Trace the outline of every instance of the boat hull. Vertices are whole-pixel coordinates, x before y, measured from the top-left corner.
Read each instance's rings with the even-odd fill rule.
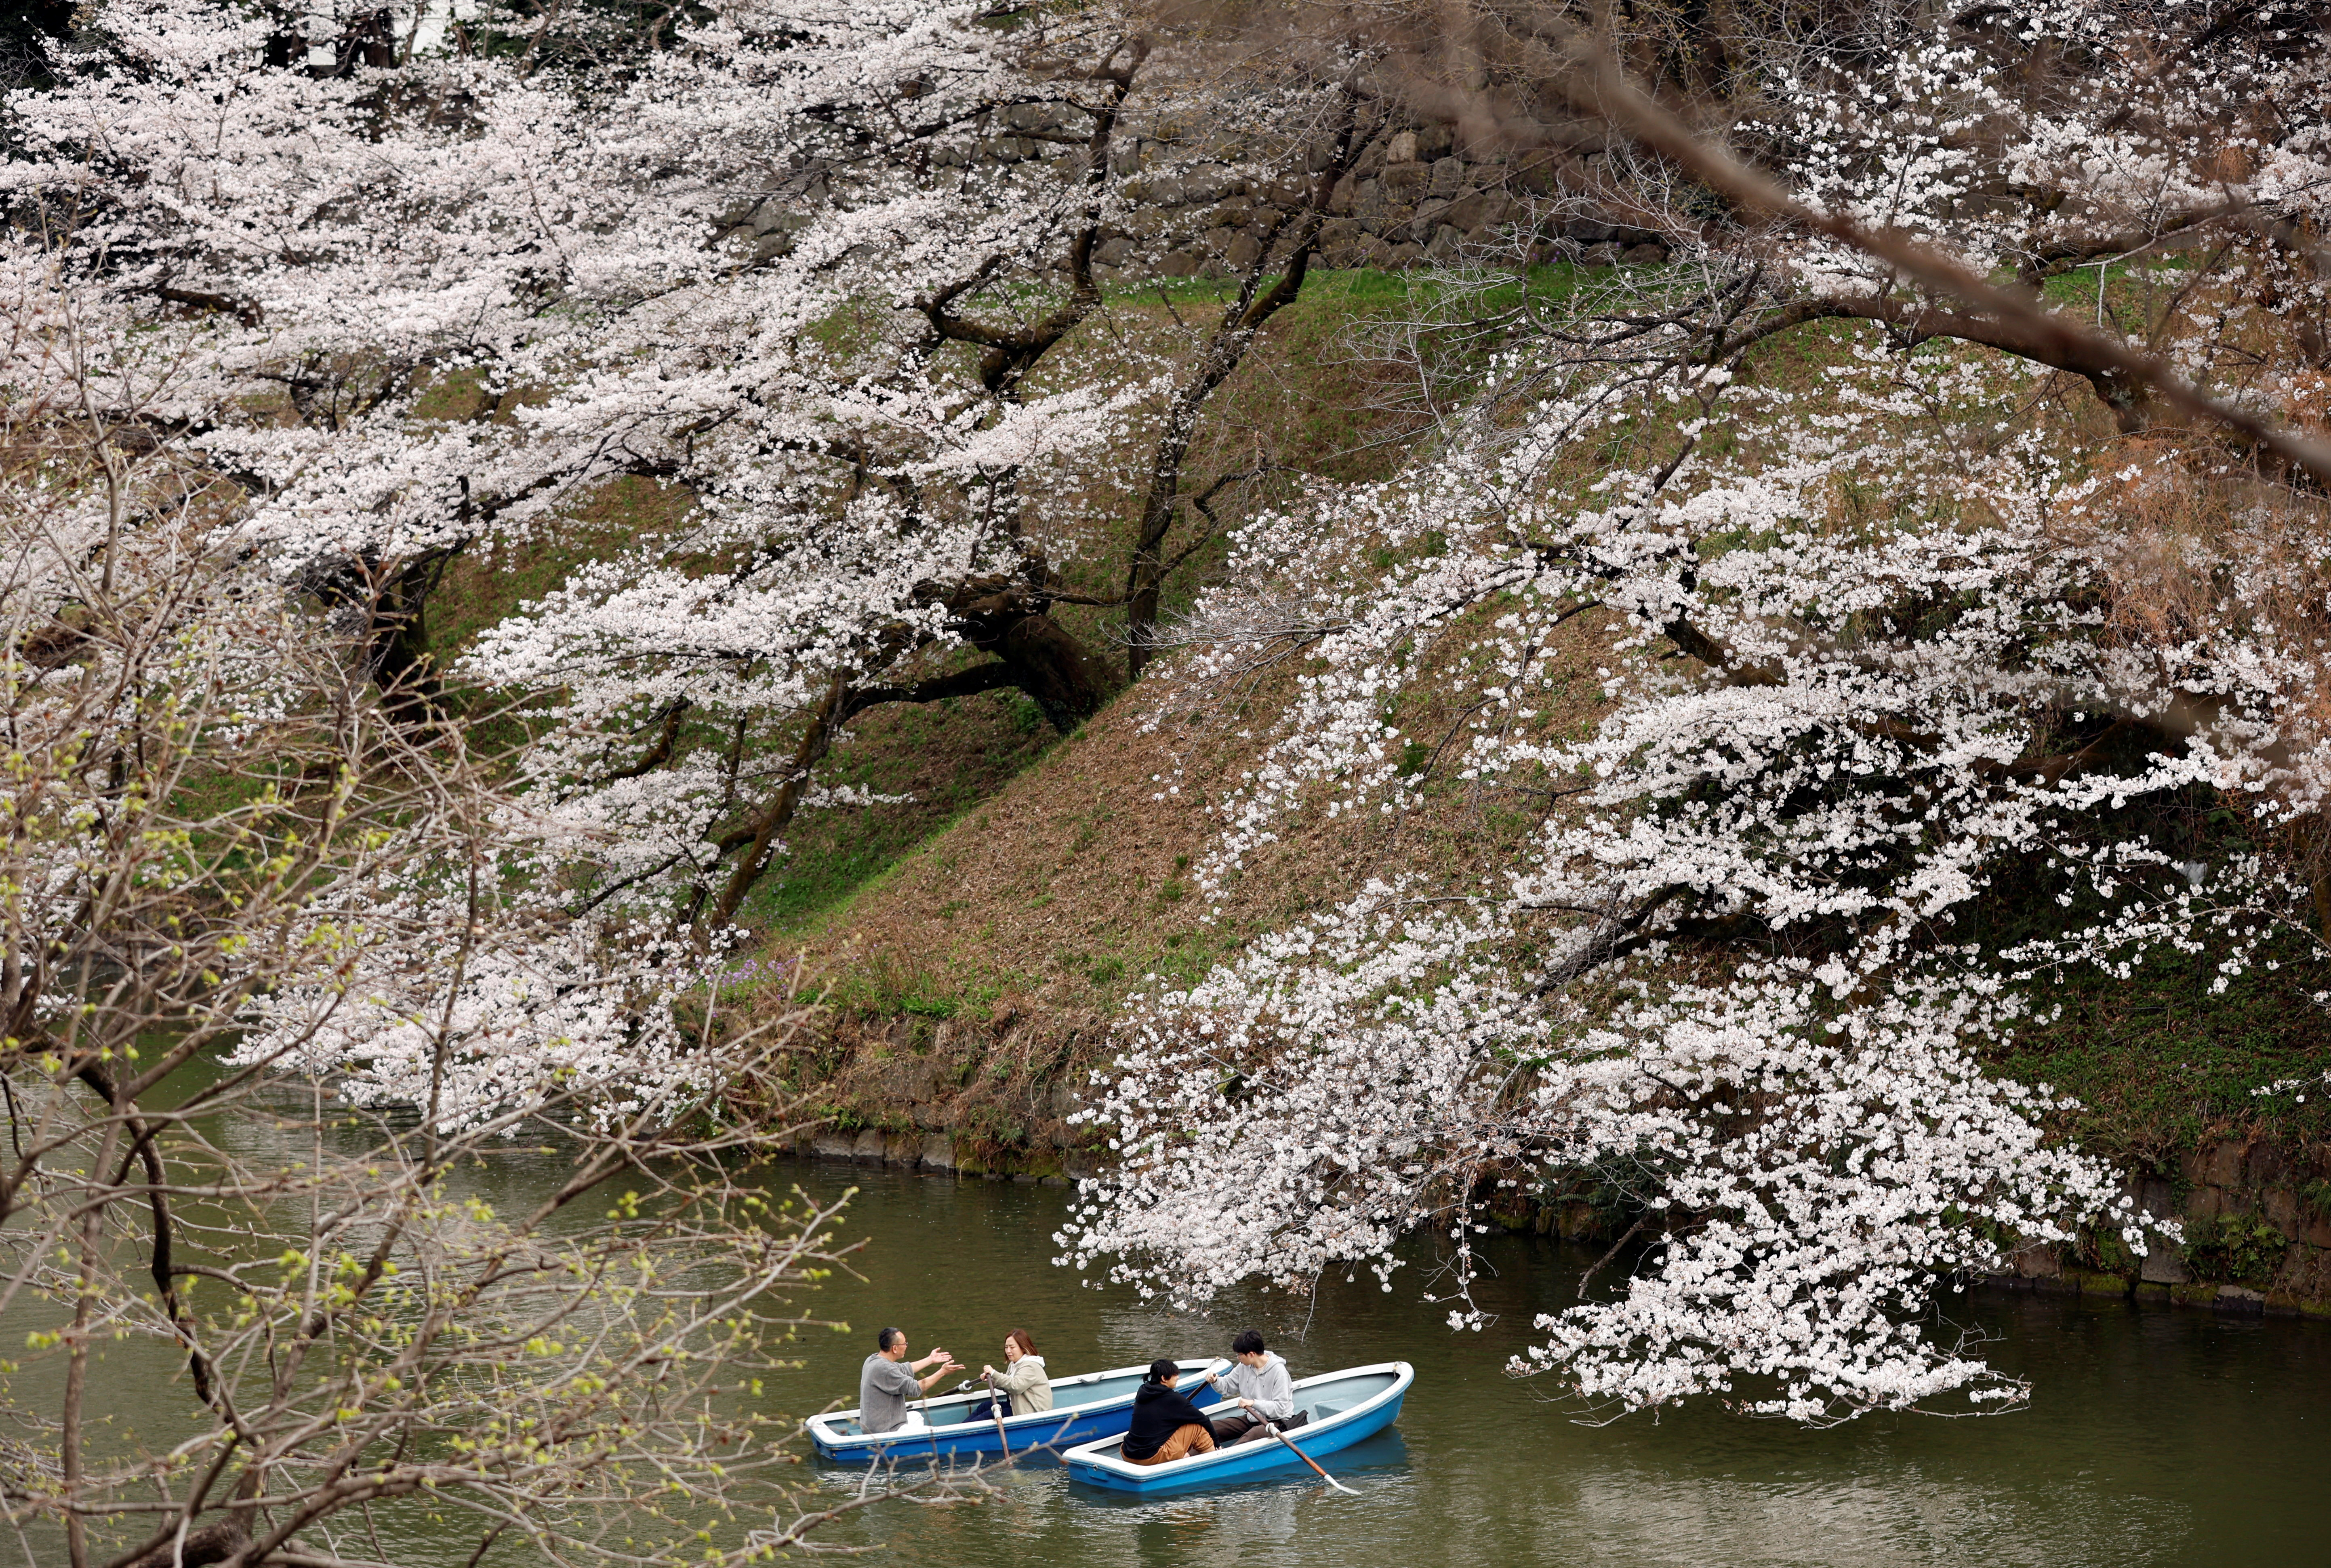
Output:
[[[924,1430],[869,1435],[855,1430],[859,1412],[855,1410],[816,1417],[804,1423],[804,1430],[820,1457],[842,1464],[921,1463],[962,1458],[1002,1457],[1006,1438],[1013,1456],[1033,1449],[1053,1449],[1123,1435],[1130,1424],[1133,1396],[1147,1372],[1144,1366],[1116,1369],[1054,1382],[1054,1410],[1006,1419],[1000,1435],[993,1420],[968,1421],[968,1411],[986,1394],[948,1395],[910,1402],[931,1424]],[[1179,1362],[1186,1373],[1223,1366],[1220,1359]]]
[[[1285,1444],[1266,1437],[1157,1467],[1137,1466],[1122,1459],[1114,1437],[1074,1448],[1061,1457],[1072,1481],[1106,1491],[1139,1496],[1155,1496],[1292,1478],[1313,1478],[1311,1469]],[[1396,1421],[1414,1373],[1407,1363],[1387,1363],[1302,1380],[1294,1384],[1298,1409],[1343,1406],[1286,1434],[1301,1452],[1318,1460],[1381,1432]],[[1235,1405],[1225,1403],[1204,1408],[1210,1418],[1233,1413]],[[1355,1395],[1346,1404],[1338,1396]]]

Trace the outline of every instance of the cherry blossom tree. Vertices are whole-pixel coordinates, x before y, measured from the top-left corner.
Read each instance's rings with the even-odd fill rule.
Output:
[[[1668,225],[1677,265],[1550,299],[1503,280],[1505,347],[1481,390],[1412,472],[1391,485],[1316,494],[1242,530],[1235,572],[1184,625],[1185,699],[1290,653],[1307,662],[1280,736],[1230,803],[1206,880],[1241,876],[1299,811],[1402,821],[1429,808],[1435,785],[1537,806],[1545,824],[1482,882],[1393,873],[1185,990],[1151,996],[1097,1108],[1121,1155],[1062,1234],[1070,1259],[1187,1296],[1256,1273],[1299,1285],[1363,1266],[1390,1278],[1394,1241],[1420,1227],[1442,1235],[1454,1325],[1483,1326],[1464,1295],[1481,1208],[1515,1185],[1584,1175],[1622,1195],[1647,1242],[1617,1290],[1546,1317],[1518,1369],[1557,1371],[1584,1398],[1634,1409],[1713,1392],[1754,1411],[1822,1422],[1879,1409],[1991,1409],[2022,1396],[1949,1331],[1936,1292],[2094,1226],[2143,1251],[2146,1229],[2110,1169],[2050,1136],[2061,1096],[1985,1075],[1981,1057],[2043,1011],[2047,974],[2181,948],[2235,974],[2279,943],[2320,953],[2309,917],[2324,781],[2322,511],[2307,421],[2320,375],[2321,44],[2261,17],[2256,37],[2193,11],[2029,7],[1946,19],[1873,12],[1858,40],[1766,36],[1727,153],[1613,71],[1606,39],[1546,70],[1546,94],[1638,139],[1637,176],[1593,192]],[[2238,804],[2252,824],[2243,845],[2203,863],[2159,836],[2160,809],[2199,794]],[[1554,721],[1559,655],[1591,628],[1608,628],[1598,716],[1583,734]],[[2028,288],[2086,264],[2100,271],[2073,318],[1987,281],[2012,268]],[[2003,898],[2059,910],[2050,934],[2003,942],[1980,918]],[[1759,346],[1814,335],[1832,347],[1811,386],[1777,374]],[[1437,688],[1460,715],[1446,733],[1410,734],[1395,717]],[[1521,138],[1535,123],[1489,92],[1471,109]],[[2091,124],[2107,79],[2124,111],[2101,136]],[[1713,193],[1730,220],[1686,215]]]
[[[803,1022],[787,1009],[756,1030],[725,1020],[701,948],[562,898],[560,834],[451,735],[414,731],[369,678],[362,647],[249,544],[243,493],[166,412],[206,362],[37,250],[14,252],[1,278],[0,713],[10,744],[0,811],[0,1089],[9,1136],[0,1171],[0,1304],[16,1341],[0,1455],[0,1505],[29,1560],[137,1568],[186,1564],[378,1563],[380,1524],[425,1512],[484,1552],[506,1537],[555,1561],[757,1561],[794,1545],[831,1509],[801,1510],[785,1486],[791,1427],[737,1396],[804,1321],[787,1297],[832,1263],[832,1211],[776,1201],[752,1165],[785,1100],[764,1077],[769,1046]],[[549,1157],[561,1173],[539,1203],[497,1213],[482,1170]]]
[[[546,818],[571,825],[576,862],[599,855],[595,893],[720,930],[778,854],[794,813],[824,800],[812,772],[853,717],[873,707],[1017,688],[1062,728],[1090,716],[1114,688],[1107,657],[1052,613],[1064,602],[1128,613],[1136,669],[1166,578],[1191,553],[1183,476],[1205,404],[1303,282],[1333,187],[1375,120],[1330,60],[1284,59],[1224,86],[1183,61],[1172,35],[1111,7],[1039,8],[1002,19],[979,5],[738,5],[661,20],[621,71],[569,69],[547,45],[415,48],[421,14],[387,15],[404,47],[316,62],[329,25],[287,52],[278,19],[186,0],[138,1],[101,14],[109,51],[56,91],[20,100],[28,157],[10,171],[23,210],[44,214],[54,253],[203,347],[167,411],[252,497],[240,527],[287,575],[365,627],[373,674],[418,722],[442,711],[425,607],[450,558],[557,538],[575,507],[616,480],[649,480],[684,493],[684,521],[579,565],[556,591],[481,640],[461,677],[470,686],[547,691],[522,766]],[[1184,115],[1203,89],[1216,123],[1268,126],[1309,175],[1305,203],[1270,232],[1184,361],[1159,347],[1061,353],[1107,313],[1094,252],[1125,212],[1125,118]],[[1096,537],[1123,556],[1121,591],[1075,592],[1057,561]],[[1108,508],[1137,481],[1147,496],[1128,539]]]

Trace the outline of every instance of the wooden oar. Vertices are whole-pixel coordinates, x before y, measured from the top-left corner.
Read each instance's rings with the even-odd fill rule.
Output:
[[[1324,1481],[1331,1487],[1350,1496],[1359,1496],[1355,1490],[1342,1484],[1330,1476],[1308,1455],[1302,1450],[1273,1421],[1264,1421],[1263,1425],[1274,1437],[1299,1458]]]
[[[993,1377],[991,1373],[985,1380],[991,1404],[991,1414],[994,1419],[1004,1457],[1007,1461],[1012,1458],[1002,1412],[1002,1405],[998,1401]]]

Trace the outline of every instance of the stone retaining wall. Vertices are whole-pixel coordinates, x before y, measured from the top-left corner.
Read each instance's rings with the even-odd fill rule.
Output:
[[[1100,1014],[1030,1018],[1009,1012],[988,1022],[909,1017],[840,1021],[803,1089],[832,1119],[796,1136],[794,1154],[951,1176],[1061,1184],[1100,1173],[1106,1156],[1100,1134],[1068,1118],[1078,1107],[1090,1065],[1108,1034]],[[1998,1288],[2206,1307],[2225,1311],[2331,1316],[2331,1219],[2318,1207],[2331,1198],[2317,1151],[2293,1151],[2257,1138],[2213,1141],[2184,1155],[2175,1173],[2136,1180],[2130,1193],[2149,1214],[2179,1218],[2187,1227],[2187,1244],[2100,1269],[2095,1255],[2041,1246],[2016,1255],[2012,1269],[1990,1282]],[[1494,1217],[1508,1230],[1606,1245],[1615,1233],[1611,1215],[1577,1194],[1513,1193]]]
[[[1374,137],[1331,195],[1331,214],[1319,237],[1320,259],[1327,267],[1394,269],[1453,261],[1462,250],[1502,242],[1545,261],[1560,253],[1591,265],[1661,262],[1669,254],[1662,236],[1628,223],[1583,194],[1563,189],[1551,154],[1459,144],[1450,125],[1430,122]],[[1308,202],[1307,176],[1329,166],[1329,145],[1208,129],[1170,119],[1127,121],[1112,147],[1112,166],[1130,214],[1106,234],[1094,257],[1100,277],[1219,275],[1243,269],[1259,258],[1275,223]],[[1021,105],[1009,111],[1005,131],[981,145],[976,160],[1001,166],[1043,163],[1073,178],[1082,149],[1041,138],[1066,128],[1065,118],[1048,105]],[[824,185],[815,177],[730,214],[727,223],[748,230],[764,255],[785,254],[808,208],[824,201]]]

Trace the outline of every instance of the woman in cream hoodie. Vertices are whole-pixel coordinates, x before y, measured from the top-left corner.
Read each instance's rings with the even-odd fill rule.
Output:
[[[1043,1358],[1035,1353],[1032,1339],[1025,1330],[1015,1328],[1008,1332],[1003,1346],[1007,1365],[1003,1371],[983,1364],[982,1373],[998,1396],[1009,1396],[1011,1415],[1017,1416],[1052,1410],[1053,1398]],[[975,1411],[972,1419],[982,1419],[989,1412]]]

